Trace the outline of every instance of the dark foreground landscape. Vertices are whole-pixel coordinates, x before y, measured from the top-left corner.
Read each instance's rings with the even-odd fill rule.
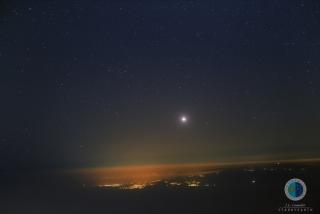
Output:
[[[295,204],[309,208],[298,213],[319,213],[320,173],[319,163],[275,163],[265,164],[222,167],[208,174],[204,174],[177,177],[154,181],[147,184],[106,185],[94,186],[81,183],[71,175],[65,176],[49,173],[34,173],[33,175],[2,173],[1,179],[0,214],[67,214],[98,213],[225,213],[285,213],[280,210],[287,204],[293,204],[286,197],[284,191],[284,185],[290,178],[300,178],[307,184],[307,193],[305,198]]]

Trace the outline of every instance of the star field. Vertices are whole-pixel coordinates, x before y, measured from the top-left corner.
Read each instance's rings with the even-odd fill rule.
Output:
[[[165,2],[157,1],[34,1],[0,1],[0,40],[1,106],[0,167],[8,168],[23,167],[66,167],[73,166],[202,162],[218,160],[300,158],[318,157],[320,152],[318,130],[320,119],[320,4],[316,1],[198,1],[194,0]]]

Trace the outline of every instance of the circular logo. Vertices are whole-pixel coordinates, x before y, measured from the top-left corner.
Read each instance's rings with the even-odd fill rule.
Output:
[[[298,201],[304,198],[306,194],[307,189],[305,184],[301,179],[293,178],[294,179],[290,179],[286,184],[284,190],[287,197],[289,199],[293,201]]]

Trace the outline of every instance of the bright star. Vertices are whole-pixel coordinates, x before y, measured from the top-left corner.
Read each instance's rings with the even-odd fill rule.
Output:
[[[188,120],[187,116],[184,116],[184,115],[180,117],[180,122],[184,124],[185,124],[189,121]]]

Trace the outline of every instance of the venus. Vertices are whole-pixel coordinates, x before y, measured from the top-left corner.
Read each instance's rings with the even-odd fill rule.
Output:
[[[180,117],[180,121],[182,124],[186,124],[188,121],[188,120],[187,116],[184,116],[184,115]]]

